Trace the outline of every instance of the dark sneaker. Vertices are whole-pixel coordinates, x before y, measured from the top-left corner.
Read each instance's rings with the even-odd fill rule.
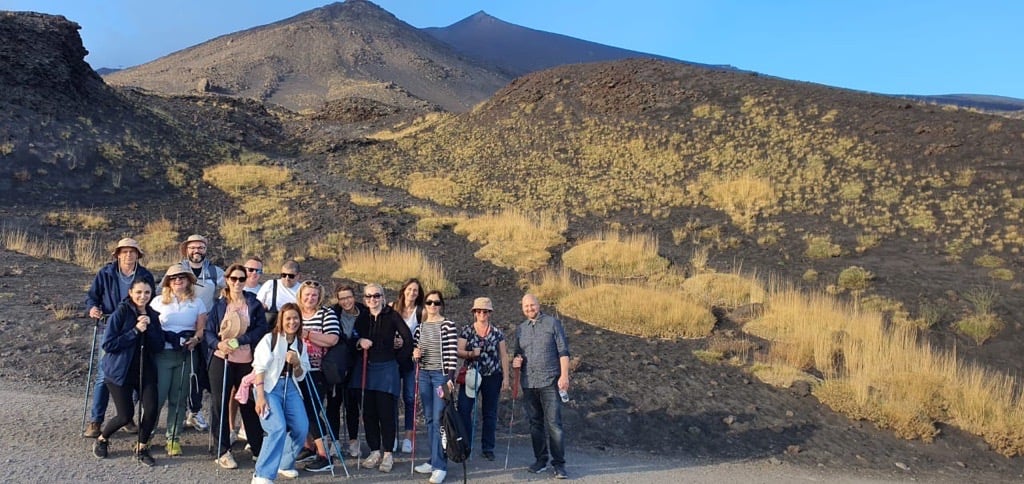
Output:
[[[495,454],[492,452],[488,451],[484,451],[482,455],[486,460],[490,461],[494,461],[495,459]]]
[[[294,461],[298,463],[310,462],[317,458],[316,451],[304,447],[299,453]]]
[[[137,450],[136,455],[136,459],[143,464],[151,467],[155,465],[155,461],[151,455],[150,456],[148,445]]]
[[[88,438],[94,438],[98,437],[101,433],[101,424],[98,422],[89,422],[83,434],[83,437]]]
[[[121,428],[126,432],[131,434],[135,434],[138,433],[138,427],[134,421],[130,421]]]
[[[563,465],[555,465],[554,468],[554,474],[556,479],[568,479],[568,475]]]
[[[314,460],[306,465],[305,468],[306,471],[315,472],[321,472],[328,471],[332,470],[333,466],[330,460],[324,457],[320,456],[316,456]]]
[[[106,458],[108,455],[109,441],[104,440],[96,439],[93,446],[93,452],[96,458]]]
[[[527,468],[528,472],[533,473],[539,473],[544,471],[548,469],[547,462],[537,461]]]

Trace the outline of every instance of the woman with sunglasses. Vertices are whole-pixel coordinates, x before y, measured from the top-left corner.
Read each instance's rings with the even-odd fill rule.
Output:
[[[472,415],[477,394],[481,399],[481,451],[486,460],[495,460],[494,451],[496,442],[497,414],[500,392],[509,390],[509,361],[506,341],[503,332],[491,323],[490,319],[493,312],[493,304],[488,297],[479,297],[474,300],[472,311],[475,320],[473,324],[463,327],[458,337],[458,356],[464,359],[468,365],[476,370],[475,375],[472,371],[467,378],[474,377],[480,379],[462,386],[458,394],[458,405],[459,413],[469,434],[469,443],[472,448],[473,436]],[[466,391],[466,385],[472,385],[477,389],[474,396],[470,397]]]
[[[458,344],[458,332],[455,324],[443,316],[444,299],[440,291],[435,290],[427,293],[424,299],[426,314],[413,336],[414,346],[412,358],[419,363],[419,390],[428,429],[430,456],[428,461],[415,468],[416,473],[431,474],[429,482],[433,484],[439,484],[444,481],[447,471],[447,460],[441,444],[440,417],[445,402],[436,390],[443,385],[447,385],[451,388],[453,379],[458,366],[457,348]]]
[[[253,362],[255,410],[261,417],[261,424],[267,435],[263,440],[252,483],[272,482],[278,475],[288,478],[298,478],[298,473],[295,469],[295,458],[306,437],[309,424],[301,394],[299,382],[304,380],[309,373],[310,363],[301,338],[302,320],[299,308],[294,302],[283,305],[272,331],[262,338],[255,349]]]
[[[424,315],[423,302],[424,298],[422,286],[417,278],[409,278],[401,287],[395,301],[391,303],[393,309],[398,312],[408,327],[411,334],[415,334],[417,327]],[[404,423],[405,437],[401,444],[401,451],[409,454],[412,450],[414,411],[415,373],[412,358],[404,358],[398,360],[405,416]],[[396,411],[395,419],[397,423],[398,416]]]
[[[161,352],[156,355],[158,382],[158,408],[167,402],[166,428],[166,450],[168,457],[182,454],[179,438],[181,434],[181,424],[185,415],[189,381],[189,376],[192,372],[190,353],[202,341],[208,310],[202,300],[196,297],[195,290],[196,276],[178,263],[169,267],[161,283],[161,295],[150,304],[159,314],[159,320],[165,336]]]
[[[350,380],[350,388],[361,389],[360,399],[364,401],[363,414],[366,441],[371,452],[362,463],[364,467],[372,468],[377,467],[383,472],[390,472],[393,466],[392,446],[396,436],[396,421],[395,416],[397,399],[400,392],[398,358],[410,357],[412,349],[412,336],[406,324],[395,310],[386,304],[383,288],[378,284],[368,284],[364,289],[364,299],[370,317],[355,319],[355,330],[360,337],[357,343],[356,364]],[[366,369],[365,376],[362,370],[365,363]]]
[[[231,396],[231,389],[239,387],[242,377],[252,372],[253,348],[267,331],[266,311],[254,295],[244,290],[247,273],[243,264],[233,264],[226,272],[226,286],[208,314],[203,338],[207,353],[208,373],[211,385],[211,432],[217,446],[217,464],[224,468],[235,469],[237,464],[230,451],[230,433],[228,418],[222,412],[228,410],[227,401]],[[262,444],[263,432],[253,399],[249,399],[248,403],[240,405],[240,411],[252,452],[257,456]]]
[[[324,299],[324,288],[318,281],[306,280],[301,283],[298,290],[298,301],[302,323],[301,338],[304,343],[310,364],[310,372],[306,384],[301,386],[309,423],[309,431],[306,444],[297,457],[297,462],[307,462],[305,469],[312,472],[329,471],[332,467],[332,462],[323,443],[323,433],[326,429],[326,423],[319,411],[323,408],[326,386],[323,376],[320,370],[324,354],[339,341],[341,332],[338,318],[334,310],[321,304]],[[315,393],[311,392],[309,383],[314,387]]]
[[[133,391],[138,393],[143,412],[134,453],[137,460],[148,466],[154,466],[155,462],[148,450],[148,442],[158,420],[157,387],[157,375],[154,355],[162,351],[164,338],[158,315],[149,305],[152,294],[152,284],[139,278],[130,284],[127,298],[119,304],[108,320],[102,340],[102,347],[105,352],[100,364],[105,376],[105,383],[116,410],[115,417],[106,421],[93,446],[93,454],[100,459],[108,457],[109,437],[133,419],[134,409],[132,397]]]

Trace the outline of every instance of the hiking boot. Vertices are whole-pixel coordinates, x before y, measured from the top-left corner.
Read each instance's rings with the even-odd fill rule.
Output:
[[[172,440],[167,442],[165,449],[168,456],[180,456],[182,453],[182,449],[178,440]]]
[[[413,449],[412,442],[410,439],[407,438],[403,440],[402,445],[402,452],[405,453],[411,453]]]
[[[145,444],[140,444],[136,450],[135,457],[138,461],[152,468],[155,464],[155,460],[150,454],[149,450],[149,446]]]
[[[137,434],[139,430],[138,426],[137,425],[134,421],[130,421],[121,428],[127,433],[133,434]]]
[[[108,455],[109,441],[103,440],[97,438],[94,443],[93,448],[93,452],[96,458],[107,458]]]
[[[528,472],[533,473],[539,473],[544,471],[548,469],[547,463],[542,461],[537,461],[528,467]]]
[[[188,426],[190,426],[199,431],[204,431],[208,429],[209,425],[204,416],[201,410],[193,413],[189,410],[186,415],[185,424]]]
[[[294,479],[299,476],[299,472],[294,469],[279,469],[277,474],[281,477],[289,479]]]
[[[329,471],[333,469],[332,461],[322,456],[317,455],[313,461],[305,465],[305,471],[316,472],[320,472]]]
[[[393,456],[390,452],[383,455],[381,462],[379,466],[379,470],[386,473],[391,471],[394,465]]]
[[[89,422],[83,434],[83,437],[88,438],[94,438],[98,437],[101,433],[101,422]]]
[[[219,466],[226,469],[237,469],[238,465],[230,451],[228,451],[219,457],[216,461]]]
[[[568,475],[563,465],[554,465],[554,475],[556,479],[568,479]]]
[[[414,469],[416,473],[425,474],[431,474],[434,470],[432,465],[428,462],[415,467]]]
[[[308,448],[304,447],[299,453],[296,458],[294,462],[301,463],[310,462],[316,459],[317,455],[316,451],[312,450]]]
[[[366,468],[373,468],[379,465],[382,458],[381,452],[379,451],[372,451],[366,459],[362,461],[362,466]]]
[[[361,447],[359,442],[360,441],[357,440],[349,442],[348,453],[350,457],[359,458],[361,454]]]
[[[489,451],[484,451],[482,454],[485,459],[489,461],[494,461],[495,459],[495,455],[493,452]]]
[[[441,484],[443,483],[447,473],[445,470],[434,470],[431,474],[428,482],[432,484]]]

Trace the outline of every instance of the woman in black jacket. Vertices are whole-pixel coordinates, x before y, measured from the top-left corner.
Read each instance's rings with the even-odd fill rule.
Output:
[[[363,417],[366,440],[371,452],[362,464],[369,468],[378,467],[383,472],[390,472],[393,465],[393,456],[391,451],[396,435],[395,411],[400,389],[398,359],[411,358],[412,336],[408,327],[397,312],[385,304],[383,288],[377,284],[368,284],[364,289],[364,299],[370,317],[355,320],[355,332],[360,335],[357,345],[356,363],[349,387],[362,389],[361,399],[365,400]],[[366,378],[363,377],[363,358],[367,359]]]
[[[158,319],[159,315],[149,305],[152,295],[152,284],[137,278],[130,286],[128,298],[121,302],[109,319],[101,344],[105,354],[100,364],[105,376],[105,384],[109,391],[117,413],[115,417],[106,421],[93,446],[93,454],[100,459],[108,456],[109,437],[132,420],[135,409],[132,398],[133,391],[138,392],[143,411],[143,416],[135,450],[136,459],[149,466],[156,464],[148,449],[148,442],[159,417],[157,377],[154,355],[163,349],[164,335]]]
[[[226,286],[208,314],[203,338],[207,356],[208,370],[211,386],[211,433],[218,446],[217,462],[221,467],[229,469],[237,468],[237,463],[230,452],[230,436],[228,420],[221,410],[227,409],[227,402],[231,397],[230,388],[239,387],[242,377],[252,372],[253,350],[268,329],[264,307],[253,294],[243,290],[247,275],[244,265],[234,264],[225,271]],[[254,407],[255,399],[250,399],[239,407],[252,453],[257,456],[262,445],[263,431]]]

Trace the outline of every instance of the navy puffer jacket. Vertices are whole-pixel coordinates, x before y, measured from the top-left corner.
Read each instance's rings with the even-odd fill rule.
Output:
[[[133,302],[129,299],[125,299],[116,308],[109,318],[102,340],[102,347],[105,352],[101,364],[106,381],[124,387],[128,376],[129,369],[139,347],[140,338],[144,338],[145,345],[142,365],[143,373],[156,380],[155,354],[163,350],[164,344],[164,333],[159,322],[159,313],[147,305],[146,314],[151,320],[146,332],[139,334],[135,328],[139,314]]]

